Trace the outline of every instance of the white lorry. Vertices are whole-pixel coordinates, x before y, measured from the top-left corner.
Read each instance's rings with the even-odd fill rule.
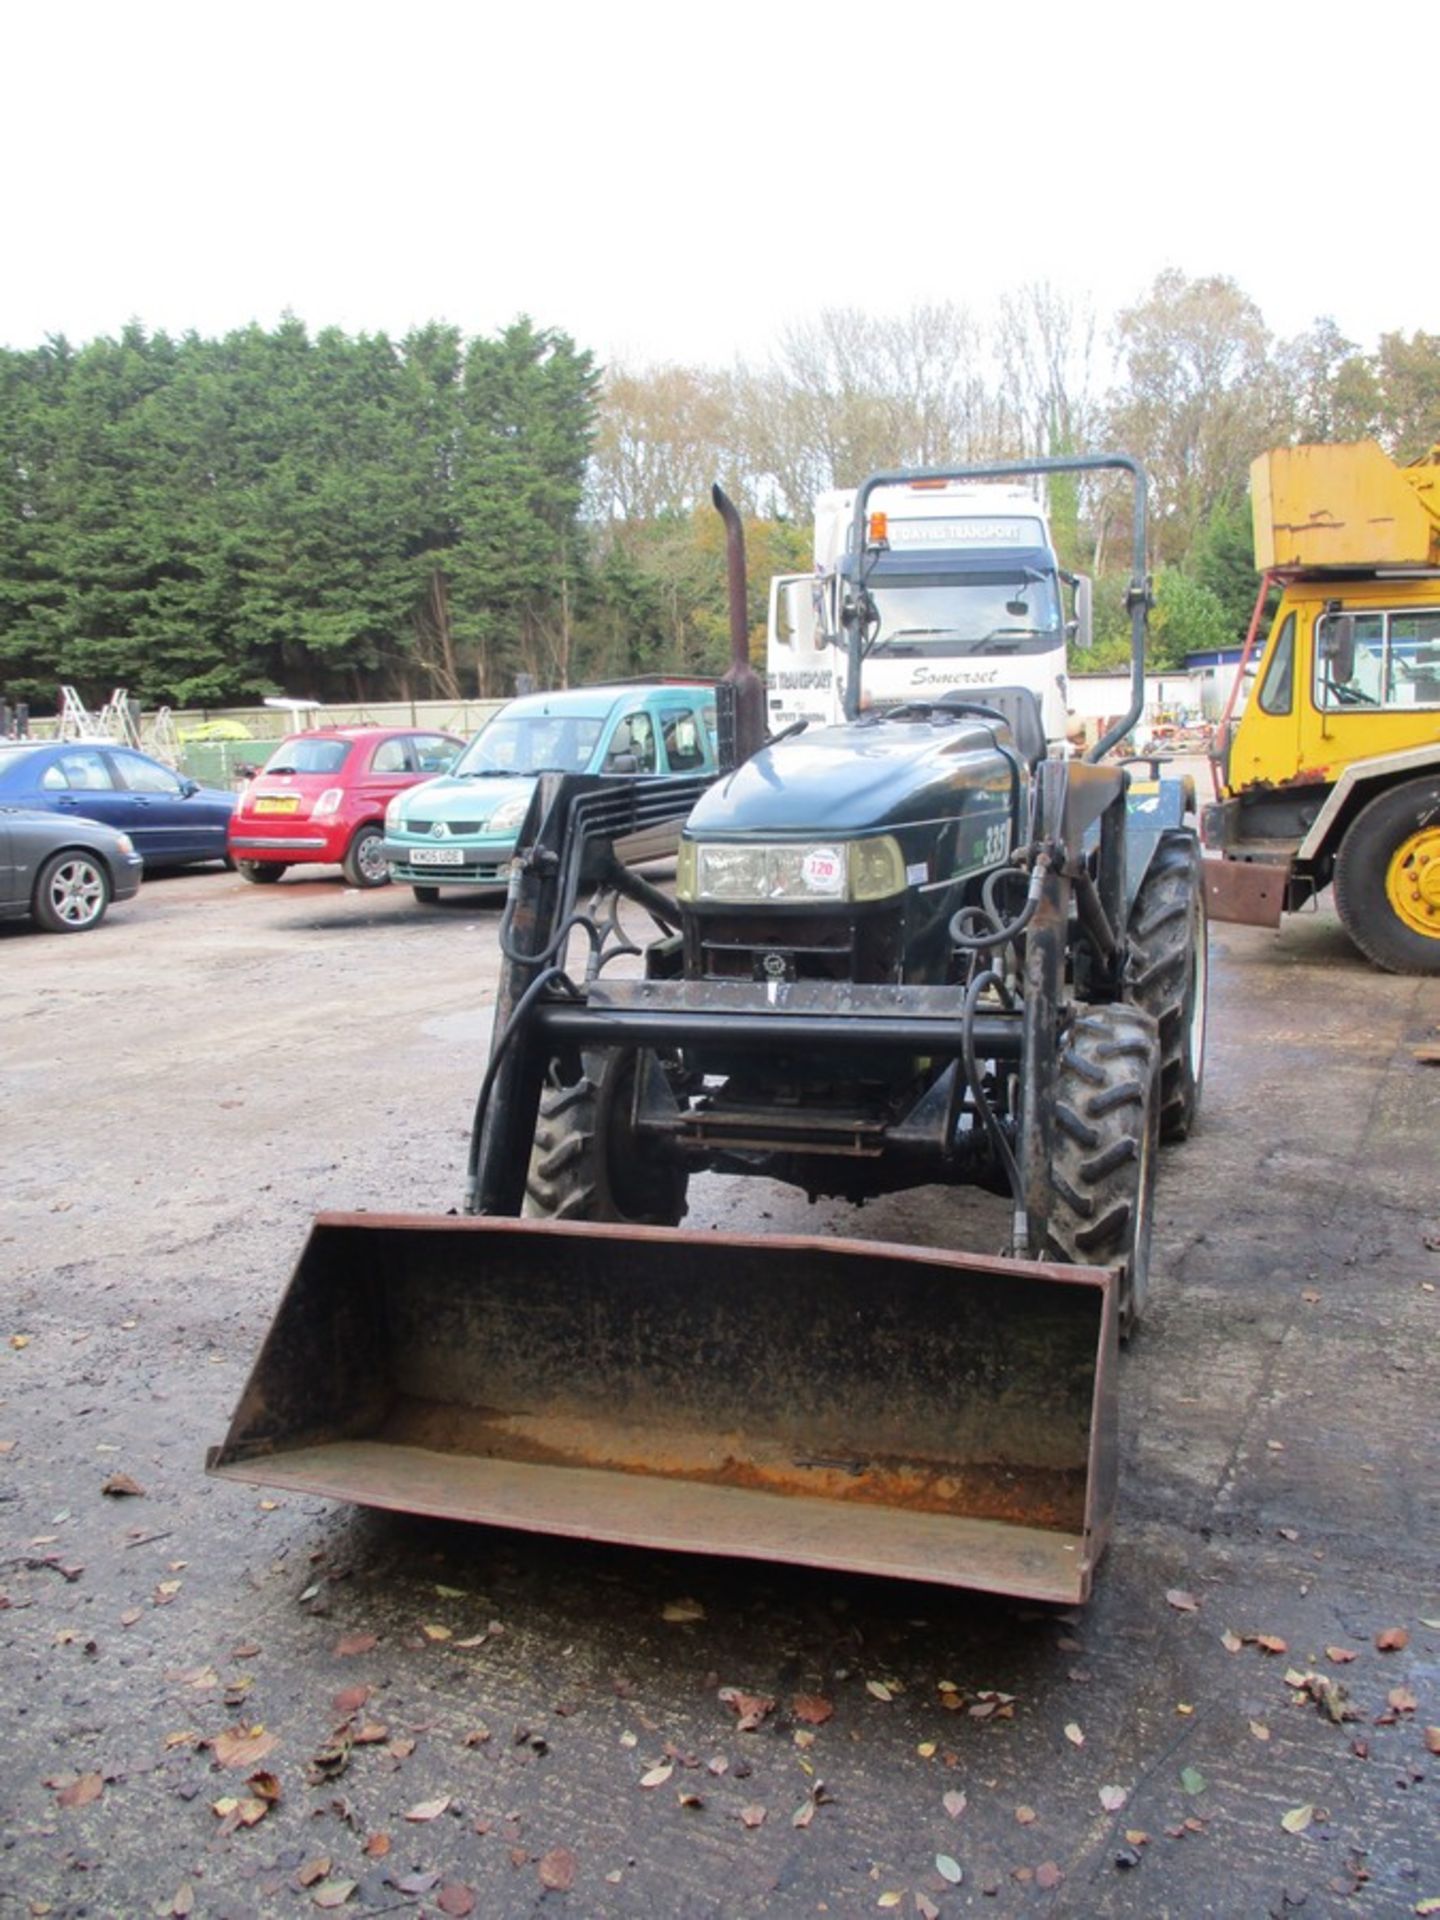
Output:
[[[1067,642],[1090,645],[1090,581],[1062,571],[1053,547],[1043,498],[1026,486],[915,473],[866,483],[863,517],[856,521],[857,489],[825,492],[816,503],[813,574],[778,576],[771,581],[767,649],[767,719],[772,735],[803,720],[824,726],[844,719],[847,654],[854,628],[860,624],[866,703],[889,705],[959,693],[981,701],[1000,689],[1027,688],[1037,699],[1049,748],[1062,751],[1067,733]]]

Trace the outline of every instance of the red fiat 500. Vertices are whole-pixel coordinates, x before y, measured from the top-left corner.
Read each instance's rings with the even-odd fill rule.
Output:
[[[383,851],[383,821],[388,802],[401,790],[445,771],[464,743],[450,734],[413,729],[350,727],[312,730],[283,740],[242,793],[230,823],[227,848],[240,873],[252,883],[274,882],[294,863],[340,864],[350,885],[363,888],[386,885],[390,877]]]

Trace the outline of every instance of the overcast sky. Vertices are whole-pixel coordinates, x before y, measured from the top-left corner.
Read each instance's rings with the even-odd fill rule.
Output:
[[[8,75],[0,138],[0,342],[25,348],[59,332],[79,342],[138,318],[150,329],[211,334],[292,310],[310,326],[399,333],[434,317],[485,334],[525,311],[610,360],[727,363],[763,357],[784,328],[829,305],[893,312],[949,299],[984,312],[1005,289],[1044,279],[1110,318],[1166,268],[1234,277],[1283,336],[1326,314],[1368,349],[1383,330],[1440,330],[1440,272],[1433,234],[1433,21],[1428,0],[1310,6],[997,0],[674,3],[443,5],[430,1],[80,4],[10,9],[0,39]]]

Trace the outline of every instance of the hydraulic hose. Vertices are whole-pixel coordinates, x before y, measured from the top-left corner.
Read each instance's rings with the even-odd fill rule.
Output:
[[[478,1162],[483,1126],[492,1090],[501,1060],[543,993],[553,986],[562,985],[571,998],[581,997],[562,967],[552,966],[540,972],[524,991],[492,1052],[491,1058],[477,1095],[467,1160],[464,1212],[468,1215],[478,1211]]]
[[[999,975],[993,969],[987,968],[977,973],[968,986],[963,1004],[961,1038],[963,1067],[976,1107],[992,1149],[1004,1172],[1012,1193],[1012,1250],[1018,1258],[1028,1254],[1028,1220],[1018,1166],[1009,1142],[984,1091],[974,1042],[974,1023],[980,997],[987,988],[995,987],[1008,1011],[1013,1005],[1012,997]]]

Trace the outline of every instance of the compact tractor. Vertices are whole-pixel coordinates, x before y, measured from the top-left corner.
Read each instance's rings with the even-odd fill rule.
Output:
[[[743,550],[729,503],[733,661],[722,704],[722,775],[713,781],[545,776],[522,831],[500,934],[504,965],[461,1217],[325,1216],[317,1223],[214,1468],[233,1477],[521,1528],[870,1571],[1072,1602],[1086,1595],[1114,1508],[1116,1344],[1137,1324],[1147,1292],[1158,1143],[1188,1134],[1200,1099],[1206,987],[1204,891],[1188,786],[1109,758],[1140,713],[1147,608],[1144,475],[1120,456],[964,469],[946,480],[1120,469],[1133,479],[1132,707],[1083,759],[1048,752],[1035,694],[1022,686],[867,706],[864,664],[877,627],[867,583],[886,542],[869,496],[917,476],[876,474],[859,489],[831,637],[845,679],[845,721],[764,740],[761,690],[747,663]],[[1004,1252],[945,1252],[851,1240],[684,1231],[688,1181],[701,1171],[776,1179],[855,1203],[909,1187],[975,1186],[1005,1197]],[[626,845],[665,817],[684,818],[673,895],[625,865]]]

